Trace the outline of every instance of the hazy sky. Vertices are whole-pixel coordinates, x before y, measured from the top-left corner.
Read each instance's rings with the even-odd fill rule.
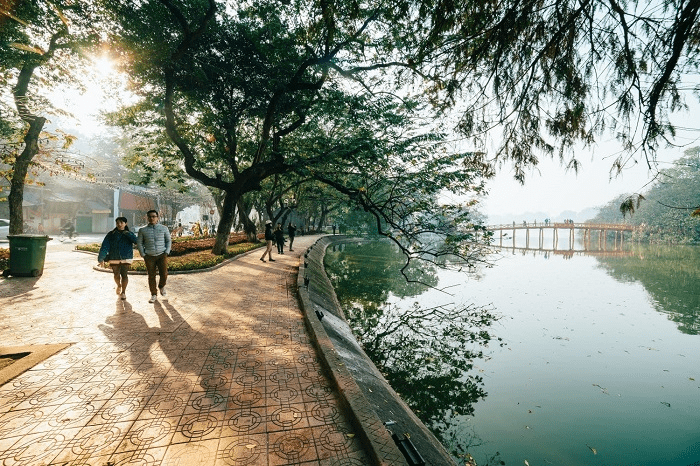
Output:
[[[618,177],[610,178],[610,169],[619,151],[619,145],[615,142],[607,142],[592,150],[582,151],[577,154],[581,164],[578,174],[571,171],[567,172],[557,161],[542,158],[536,170],[528,174],[525,184],[521,185],[513,179],[513,171],[507,166],[503,167],[495,178],[488,183],[489,195],[482,205],[481,211],[493,219],[497,216],[512,216],[514,221],[531,221],[543,219],[521,218],[525,212],[546,212],[553,218],[565,210],[578,211],[591,207],[603,206],[620,194],[641,193],[647,190],[651,174],[641,154],[637,164],[629,167]],[[685,147],[664,148],[659,151],[659,168],[668,168],[671,162],[681,157],[685,149],[700,145],[700,111],[695,110],[683,118],[685,125],[696,127],[678,132],[677,142]],[[581,222],[586,219],[573,219]]]

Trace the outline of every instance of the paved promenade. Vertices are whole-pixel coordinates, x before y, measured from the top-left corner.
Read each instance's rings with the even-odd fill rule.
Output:
[[[72,244],[49,243],[43,277],[0,279],[0,354],[26,351],[56,353],[0,387],[0,466],[66,465],[117,466],[258,465],[365,466],[371,463],[358,438],[341,410],[337,391],[323,372],[306,331],[295,291],[299,254],[318,237],[296,237],[294,253],[274,254],[275,262],[260,262],[260,248],[213,271],[168,276],[168,297],[150,305],[146,276],[131,274],[125,301],[116,296],[112,274],[92,270],[97,256],[72,252]]]

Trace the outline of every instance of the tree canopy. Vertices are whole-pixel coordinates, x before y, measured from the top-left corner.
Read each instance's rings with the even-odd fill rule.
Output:
[[[407,221],[412,215],[436,209],[424,210],[449,183],[456,191],[476,187],[479,167],[461,154],[443,153],[438,149],[441,136],[418,123],[426,117],[424,106],[409,95],[391,95],[395,77],[380,70],[404,65],[385,58],[400,51],[389,46],[392,31],[384,29],[390,11],[301,1],[241,4],[234,8],[212,0],[184,4],[163,0],[149,3],[114,2],[111,8],[120,27],[115,38],[128,58],[127,67],[142,101],[114,116],[115,123],[140,129],[142,141],[156,141],[165,132],[178,153],[159,148],[154,149],[165,158],[179,159],[187,174],[205,185],[225,193],[215,253],[227,244],[226,236],[233,221],[233,208],[246,193],[261,190],[266,179],[300,179],[325,183],[345,195],[348,201],[375,215],[379,232],[391,236],[400,230],[410,243],[429,226]],[[454,223],[440,227],[444,233],[458,230]],[[412,179],[412,186],[400,185]]]
[[[698,72],[700,45],[699,0],[661,0],[655,1],[575,0],[482,2],[468,2],[458,5],[448,0],[419,3],[420,16],[429,20],[416,23],[415,45],[419,61],[428,63],[430,75],[438,76],[432,89],[435,99],[445,107],[461,104],[463,111],[459,127],[464,135],[483,142],[496,129],[496,157],[510,159],[515,163],[517,179],[524,179],[523,167],[536,164],[541,154],[557,155],[570,167],[577,169],[579,162],[571,151],[577,143],[592,144],[600,134],[610,131],[623,143],[626,151],[615,160],[614,168],[620,170],[631,160],[645,157],[650,166],[654,165],[656,150],[662,145],[670,142],[676,131],[670,119],[672,113],[685,108]],[[430,40],[422,41],[420,32],[424,30]]]

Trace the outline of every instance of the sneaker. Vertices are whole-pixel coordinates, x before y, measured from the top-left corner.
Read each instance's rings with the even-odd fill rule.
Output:
[[[166,288],[160,288],[160,292],[161,294],[164,298],[167,297],[167,293],[165,289]]]
[[[149,303],[153,303],[156,302],[157,298],[157,295],[153,294],[149,300]]]
[[[121,298],[122,300],[126,300],[126,296],[124,292],[121,293]]]
[[[274,259],[270,258],[269,261],[276,261]]]
[[[266,262],[264,258],[260,258],[260,259],[262,262]]]
[[[116,294],[119,295],[121,294],[121,286],[117,286],[116,289]]]

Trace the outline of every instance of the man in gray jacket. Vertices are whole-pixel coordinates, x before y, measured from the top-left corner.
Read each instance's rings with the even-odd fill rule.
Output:
[[[147,214],[148,218],[148,225],[138,230],[137,246],[140,253],[144,260],[148,275],[148,281],[151,294],[150,303],[154,303],[157,299],[157,289],[159,289],[163,298],[168,297],[165,288],[167,277],[167,257],[171,249],[171,237],[168,228],[158,223],[159,219],[158,212],[154,210],[150,210]],[[158,269],[159,275],[159,281],[156,289],[156,268]]]

